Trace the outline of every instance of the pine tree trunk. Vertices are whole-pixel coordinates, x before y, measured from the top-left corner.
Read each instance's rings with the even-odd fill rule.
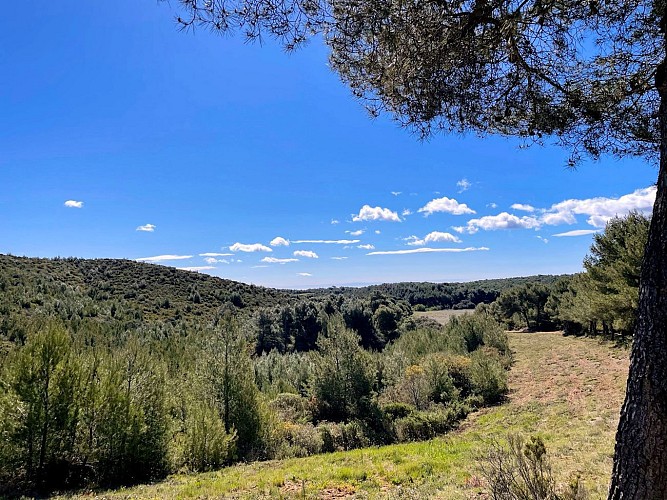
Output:
[[[664,62],[659,69],[656,83],[661,99],[659,115],[661,132],[660,163],[657,186],[657,194],[641,274],[638,320],[634,336],[627,390],[617,433],[612,479],[608,499],[615,500],[623,499],[662,500],[667,499],[667,83],[664,78],[667,66]]]

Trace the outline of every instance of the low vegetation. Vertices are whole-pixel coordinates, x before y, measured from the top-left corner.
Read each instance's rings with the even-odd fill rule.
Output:
[[[559,492],[570,492],[572,483],[584,485],[591,499],[605,498],[611,470],[614,438],[628,367],[628,351],[594,339],[565,337],[558,333],[509,333],[509,339],[515,362],[509,373],[509,391],[507,403],[471,414],[457,430],[431,440],[322,454],[314,456],[236,465],[205,474],[176,474],[159,483],[103,492],[104,498],[273,498],[281,496],[285,498],[428,498],[459,499],[477,498],[488,489],[480,463],[496,443],[505,446],[504,438],[512,434],[539,437],[546,446],[554,478],[554,488]]]

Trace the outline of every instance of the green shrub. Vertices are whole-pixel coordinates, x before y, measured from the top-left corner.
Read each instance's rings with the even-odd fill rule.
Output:
[[[429,411],[416,411],[405,417],[397,419],[394,424],[396,435],[400,442],[425,440],[431,439],[452,429],[456,422],[466,415],[467,411],[463,405],[457,404],[448,407],[437,407]]]
[[[303,423],[311,421],[312,417],[309,400],[297,394],[289,393],[280,393],[268,405],[277,415],[281,420],[296,423]]]
[[[322,451],[326,452],[343,451],[367,447],[372,443],[366,435],[364,427],[359,421],[352,421],[347,423],[323,423],[317,426],[322,438]]]
[[[387,404],[382,407],[382,410],[389,420],[392,422],[398,419],[407,417],[415,411],[414,406],[409,404],[397,402],[393,402]]]
[[[199,472],[217,469],[231,462],[235,455],[235,449],[236,433],[226,433],[223,423],[215,409],[203,404],[195,404],[190,408],[184,424],[185,431],[180,440],[180,452],[175,465],[186,467],[190,470]]]
[[[275,458],[281,459],[284,458],[303,457],[313,455],[322,452],[324,443],[322,433],[310,423],[302,424],[286,422],[281,426],[280,441]]]
[[[471,355],[470,374],[470,379],[473,394],[481,396],[486,404],[494,404],[500,401],[503,396],[507,391],[507,373],[498,358],[493,357],[482,351],[476,351]]]

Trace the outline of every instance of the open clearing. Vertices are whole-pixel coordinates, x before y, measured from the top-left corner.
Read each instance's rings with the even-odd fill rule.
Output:
[[[427,317],[437,321],[442,324],[446,324],[452,317],[459,316],[466,314],[472,314],[474,311],[474,309],[462,309],[458,310],[450,309],[443,310],[420,312],[416,311],[413,313],[415,317]]]
[[[612,464],[614,436],[624,393],[628,364],[628,352],[593,339],[565,337],[558,333],[509,333],[515,360],[510,376],[510,394],[506,404],[481,411],[471,416],[454,432],[435,440],[320,455],[311,457],[233,466],[213,473],[171,476],[163,482],[97,494],[106,498],[366,498],[432,498],[455,499],[480,498],[481,486],[476,460],[494,439],[503,438],[507,433],[540,434],[546,442],[558,483],[565,485],[575,476],[581,476],[593,499],[605,497]]]

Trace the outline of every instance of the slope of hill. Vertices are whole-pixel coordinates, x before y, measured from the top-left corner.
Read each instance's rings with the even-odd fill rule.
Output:
[[[51,259],[31,258],[0,255],[0,306],[5,313],[18,310],[27,314],[39,311],[47,313],[61,312],[64,307],[72,310],[64,312],[71,316],[108,318],[116,316],[119,310],[130,311],[129,316],[147,321],[157,320],[194,319],[210,320],[219,308],[228,301],[242,308],[272,305],[278,302],[289,301],[291,296],[277,290],[236,282],[211,276],[164,266],[117,259],[93,259],[61,258]]]
[[[16,313],[22,316],[27,316],[40,312],[50,315],[58,315],[66,319],[90,317],[101,319],[123,319],[142,322],[187,320],[210,321],[223,304],[230,302],[242,309],[251,310],[258,307],[270,307],[306,300],[321,300],[333,295],[366,299],[378,294],[404,300],[411,304],[440,309],[456,308],[461,309],[471,308],[480,302],[491,303],[503,289],[527,282],[552,283],[558,276],[542,276],[478,281],[467,283],[401,283],[377,285],[361,288],[339,287],[301,291],[280,290],[245,284],[212,276],[165,266],[118,259],[89,259],[67,258],[44,259],[0,255],[0,313]]]
[[[234,466],[216,472],[196,475],[175,475],[162,482],[103,494],[103,498],[268,498],[272,497],[305,498],[439,498],[454,499],[477,498],[483,485],[476,463],[493,441],[511,433],[538,434],[545,440],[558,484],[564,487],[575,477],[580,477],[592,498],[604,498],[611,470],[614,436],[624,392],[629,353],[593,339],[564,337],[557,333],[512,334],[510,339],[516,362],[510,373],[510,396],[506,404],[481,411],[471,416],[456,432],[430,441],[356,450],[295,459]]]

